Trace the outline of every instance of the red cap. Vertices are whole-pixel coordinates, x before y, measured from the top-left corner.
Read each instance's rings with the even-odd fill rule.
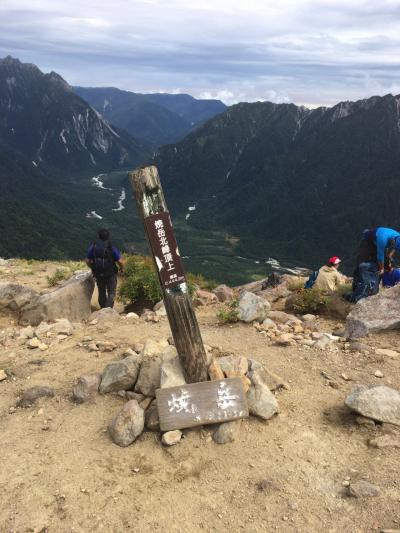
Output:
[[[336,256],[331,256],[333,257],[329,258],[328,263],[334,265],[340,264],[341,260],[340,258]]]

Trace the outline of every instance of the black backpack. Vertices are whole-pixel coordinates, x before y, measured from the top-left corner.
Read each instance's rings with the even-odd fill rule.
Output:
[[[113,276],[118,270],[115,264],[113,257],[112,246],[110,241],[104,241],[100,240],[93,243],[93,254],[94,258],[93,263],[93,272],[96,277],[100,277],[104,278]]]

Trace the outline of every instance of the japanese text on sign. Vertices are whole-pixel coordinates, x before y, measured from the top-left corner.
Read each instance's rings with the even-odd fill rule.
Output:
[[[157,266],[162,284],[166,288],[179,284],[185,281],[185,277],[182,263],[177,246],[176,240],[174,235],[170,218],[168,213],[164,212],[149,217],[145,219],[146,228],[152,250]]]

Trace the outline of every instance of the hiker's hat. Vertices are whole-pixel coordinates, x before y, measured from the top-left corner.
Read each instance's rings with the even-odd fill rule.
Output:
[[[331,256],[333,257],[329,258],[328,263],[334,265],[340,264],[341,260],[340,258],[336,256]]]

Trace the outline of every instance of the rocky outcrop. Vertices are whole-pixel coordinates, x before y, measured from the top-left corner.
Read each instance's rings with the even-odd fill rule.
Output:
[[[357,303],[347,317],[345,335],[349,338],[358,338],[366,336],[369,332],[400,328],[400,284],[396,286],[382,291],[378,294],[361,300]]]
[[[74,275],[68,280],[55,290],[46,294],[38,296],[29,303],[23,306],[20,313],[20,323],[25,325],[28,324],[35,326],[39,324],[43,321],[55,320],[61,318],[66,318],[74,322],[78,322],[89,317],[91,313],[91,298],[94,287],[94,281],[91,272],[79,272]]]

